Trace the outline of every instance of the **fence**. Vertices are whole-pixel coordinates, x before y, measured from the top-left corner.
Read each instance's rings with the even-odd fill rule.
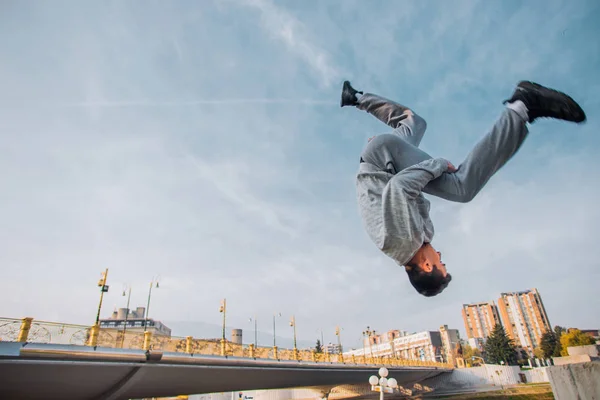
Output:
[[[198,339],[190,336],[184,337],[176,337],[153,334],[153,330],[144,332],[119,329],[101,328],[97,325],[89,326],[42,321],[38,321],[31,318],[15,319],[7,318],[0,318],[0,341],[13,342],[46,343],[111,348],[151,350],[169,352],[182,352],[191,354],[259,359],[271,359],[281,361],[300,361],[350,364],[400,366],[454,368],[451,364],[394,357],[374,357],[324,353],[318,353],[314,350],[282,349],[275,347],[256,347],[252,344],[248,345],[237,344],[226,340],[212,339]]]

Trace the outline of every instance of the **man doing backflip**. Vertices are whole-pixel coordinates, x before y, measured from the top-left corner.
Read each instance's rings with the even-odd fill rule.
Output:
[[[585,112],[573,99],[565,94],[532,82],[524,81],[518,84],[511,98],[504,101],[506,108],[491,129],[475,146],[459,166],[455,167],[445,159],[432,157],[420,149],[419,145],[426,129],[426,122],[411,109],[380,96],[355,90],[349,82],[344,81],[340,106],[352,106],[371,114],[392,128],[394,133],[380,135],[370,139],[361,156],[356,182],[359,209],[366,232],[380,250],[405,268],[412,286],[421,294],[430,297],[441,293],[452,280],[439,253],[430,245],[434,235],[434,228],[429,216],[430,202],[423,197],[424,193],[452,201],[464,203],[471,201],[492,177],[518,150],[528,134],[527,123],[532,123],[539,118],[551,118],[579,123],[586,121]]]

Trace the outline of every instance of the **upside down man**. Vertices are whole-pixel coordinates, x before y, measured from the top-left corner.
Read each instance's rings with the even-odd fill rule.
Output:
[[[429,297],[439,294],[446,288],[452,278],[441,259],[441,255],[431,244],[434,234],[434,227],[429,216],[430,204],[423,194],[431,195],[451,201],[463,203],[471,201],[481,190],[495,173],[518,151],[528,134],[528,125],[540,118],[550,118],[578,123],[586,121],[585,112],[571,97],[561,92],[525,80],[518,84],[511,98],[503,102],[505,108],[491,129],[474,147],[461,164],[456,167],[443,158],[435,158],[418,148],[427,126],[425,120],[409,108],[375,94],[355,90],[349,82],[345,80],[342,91],[340,107],[351,106],[371,114],[392,128],[394,132],[371,138],[361,154],[356,183],[359,210],[365,230],[377,248],[405,269],[412,285],[420,294]]]

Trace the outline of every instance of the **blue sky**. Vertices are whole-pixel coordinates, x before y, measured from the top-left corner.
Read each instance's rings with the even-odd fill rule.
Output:
[[[162,286],[153,295],[151,316],[167,321],[219,323],[218,301],[227,296],[229,325],[250,330],[247,317],[256,315],[267,333],[273,312],[296,316],[299,336],[309,341],[322,328],[331,342],[335,325],[342,325],[348,342],[355,342],[366,325],[376,329],[433,330],[445,323],[464,332],[460,311],[462,303],[498,299],[500,292],[539,288],[552,324],[599,329],[597,285],[600,269],[595,250],[599,232],[599,180],[596,173],[600,102],[600,5],[593,1],[326,1],[207,1],[158,2],[3,2],[0,8],[0,183],[3,189],[0,198],[0,315],[92,324],[98,299],[96,284],[100,272],[108,266],[110,288],[102,315],[126,304],[119,291],[125,281],[133,285],[132,305],[144,305],[149,281],[160,273]],[[358,156],[368,137],[390,130],[367,114],[339,106],[340,85],[347,78],[358,88],[390,97],[411,107],[429,122],[421,148],[433,155],[450,159],[456,166],[495,120],[518,80],[528,79],[566,91],[582,104],[589,121],[580,126],[557,121],[541,121],[531,126],[531,134],[522,149],[471,204],[457,204],[431,198],[437,245],[455,279],[444,294],[424,299],[411,288],[404,271],[376,250],[364,232],[357,211],[354,183]],[[291,335],[282,320],[277,333]]]

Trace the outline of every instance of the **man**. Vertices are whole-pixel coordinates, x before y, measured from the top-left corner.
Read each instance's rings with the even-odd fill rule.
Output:
[[[409,108],[377,95],[356,90],[345,80],[341,97],[341,107],[352,106],[369,113],[393,128],[393,133],[381,135],[371,138],[362,153],[356,182],[359,208],[366,232],[381,251],[405,268],[412,286],[421,294],[430,297],[441,293],[452,279],[438,253],[431,244],[434,234],[434,227],[429,217],[430,203],[422,194],[428,194],[452,201],[465,203],[471,201],[492,177],[518,150],[528,134],[527,123],[532,123],[539,118],[551,118],[580,123],[586,120],[585,112],[573,99],[565,94],[532,82],[523,81],[518,84],[511,98],[502,102],[507,106],[492,128],[475,146],[458,168],[442,158],[433,158],[418,147],[426,129],[426,121]]]

